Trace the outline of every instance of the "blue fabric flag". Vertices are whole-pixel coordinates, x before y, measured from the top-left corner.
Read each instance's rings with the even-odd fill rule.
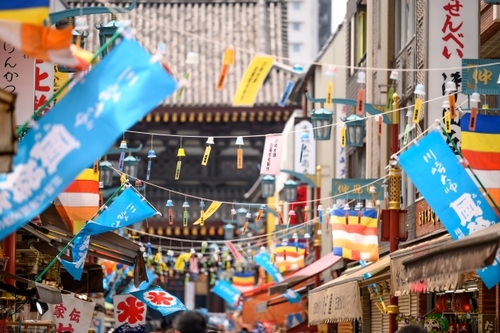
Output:
[[[160,312],[164,316],[166,316],[179,311],[186,311],[187,309],[183,303],[176,297],[163,290],[163,289],[157,286],[153,286],[145,290],[136,291],[131,293],[132,295],[152,309]]]
[[[91,236],[111,231],[115,229],[128,226],[141,221],[156,214],[156,210],[151,207],[141,196],[130,187],[127,187],[110,205],[110,206],[99,215],[95,221],[89,221],[80,231],[75,238],[72,250],[72,262],[60,259],[62,264],[75,280],[80,280],[82,275],[84,265],[88,251]]]
[[[234,307],[239,301],[241,294],[242,293],[229,282],[224,280],[218,280],[212,290],[212,292],[221,298],[225,301],[231,306]]]
[[[496,223],[498,218],[493,210],[481,193],[471,177],[448,146],[439,132],[434,130],[400,155],[399,163],[448,231],[455,240],[487,227]],[[498,252],[494,264],[477,272],[489,289],[500,282],[500,264]]]
[[[138,287],[135,287],[134,283],[130,282],[121,293],[124,294],[129,294],[138,291],[144,290],[150,287],[153,283],[157,276],[152,270],[148,269],[146,269],[147,279],[148,277],[147,281],[143,281]]]
[[[12,173],[0,174],[0,239],[4,238],[42,212],[78,175],[82,170],[104,154],[120,135],[148,113],[176,89],[176,82],[162,67],[158,62],[151,61],[151,55],[132,39],[122,39],[122,41],[61,99],[51,110],[32,125],[25,138],[19,143],[18,152],[14,159],[14,169]]]

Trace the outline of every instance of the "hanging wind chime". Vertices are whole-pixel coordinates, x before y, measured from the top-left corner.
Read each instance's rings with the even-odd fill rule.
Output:
[[[205,204],[203,200],[201,200],[200,203],[200,226],[204,226],[204,212]]]
[[[167,201],[166,206],[168,210],[168,221],[169,225],[172,225],[174,223],[173,218],[173,209],[174,205],[172,200],[170,198],[170,191],[169,194],[169,199]]]
[[[240,137],[237,137],[235,144],[238,145],[237,154],[237,169],[242,169],[243,167],[243,149],[240,147],[244,145],[243,137],[239,136]]]
[[[185,197],[185,201],[182,206],[184,208],[183,215],[183,226],[186,227],[188,226],[189,214],[187,210],[190,206]]]
[[[118,165],[118,169],[119,171],[123,171],[124,162],[125,156],[125,150],[128,148],[127,143],[124,137],[124,133],[123,132],[122,140],[119,147],[122,151],[120,153],[119,161]]]
[[[184,157],[186,156],[184,148],[182,146],[182,136],[180,139],[180,146],[178,150],[177,157],[179,158],[177,162],[175,173],[175,180],[178,180],[180,176],[181,169],[182,163],[182,157]]]
[[[214,138],[209,136],[206,142],[207,145],[205,149],[201,164],[202,166],[206,166],[208,162],[209,157],[211,152],[211,145],[214,144]]]
[[[365,101],[365,91],[364,87],[362,87],[358,90],[357,103],[356,108],[356,112],[358,116],[362,116],[364,115]],[[357,83],[361,84],[362,85],[366,84],[366,74],[364,71],[360,71],[359,73],[358,71]]]
[[[217,90],[222,90],[224,86],[226,79],[230,66],[234,65],[235,54],[235,50],[234,47],[230,46],[225,51],[223,56],[222,65],[217,82],[216,87]]]
[[[150,180],[150,175],[152,163],[152,159],[157,157],[153,148],[153,135],[151,138],[151,148],[148,153],[148,160],[147,171],[146,180]]]

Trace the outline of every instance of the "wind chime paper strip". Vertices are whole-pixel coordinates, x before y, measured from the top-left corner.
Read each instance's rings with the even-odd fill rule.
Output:
[[[268,134],[266,136],[263,151],[260,173],[262,175],[278,175],[280,172],[281,161],[283,142],[283,136],[280,134]]]
[[[207,210],[204,211],[203,217],[203,221],[205,221],[215,213],[220,207],[222,203],[217,201],[215,201],[211,203]],[[201,223],[201,217],[192,224],[196,225],[200,225]]]
[[[0,1],[0,19],[10,20],[27,23],[36,24],[42,25],[44,21],[49,15],[49,10],[50,0],[18,0],[14,1]]]
[[[332,234],[333,244],[333,254],[347,259],[358,260],[377,261],[379,258],[378,243],[377,210],[369,210],[357,211],[338,209],[334,209],[331,213]],[[358,213],[362,214],[360,219]],[[346,220],[346,214],[348,214],[348,218]]]
[[[78,83],[74,86],[70,92],[33,126],[19,145],[19,150],[14,160],[14,172],[0,175],[0,239],[4,238],[42,212],[74,179],[86,166],[93,164],[96,159],[105,154],[107,150],[124,131],[129,128],[175,90],[176,83],[159,64],[151,61],[151,56],[136,41],[124,39]],[[155,82],[153,87],[150,82]]]
[[[412,181],[453,238],[459,239],[496,223],[498,217],[485,199],[475,183],[446,143],[440,133],[434,130],[427,135],[400,155],[399,162],[401,166]],[[498,274],[499,254],[497,253],[494,264],[477,272],[489,289],[500,282],[500,275]],[[468,124],[467,119],[463,123]]]
[[[462,134],[461,145],[462,153],[474,171],[496,203],[500,205],[500,117],[495,115],[484,115],[478,114],[476,117],[476,123],[475,132],[469,129],[470,114],[466,113],[461,119],[461,128]]]
[[[76,280],[80,280],[88,251],[90,236],[99,234],[132,225],[156,214],[156,211],[138,194],[131,188],[126,188],[110,205],[104,212],[99,215],[95,221],[89,221],[78,234],[74,242],[72,250],[72,255],[73,263],[62,259],[61,262],[66,269]]]
[[[138,291],[130,293],[135,297],[142,302],[148,307],[159,312],[164,316],[167,316],[173,313],[180,311],[186,311],[187,309],[185,305],[176,297],[170,294],[161,288],[157,286],[153,286],[145,290]]]
[[[257,95],[263,83],[274,63],[275,59],[273,56],[265,55],[257,55],[252,60],[245,72],[237,88],[233,101],[233,106],[253,106]]]
[[[145,329],[147,308],[145,304],[132,295],[115,295],[113,298],[115,325],[115,332],[126,333],[124,332],[133,333],[143,333]]]
[[[55,323],[56,327],[56,332],[87,332],[91,326],[95,305],[95,301],[86,301],[75,298],[74,294],[63,294],[62,296],[63,302],[59,304],[48,304],[49,310],[42,316],[42,320],[46,320]]]
[[[228,249],[231,253],[233,257],[236,261],[244,261],[245,259],[241,253],[240,253],[231,241],[226,241],[224,242]]]

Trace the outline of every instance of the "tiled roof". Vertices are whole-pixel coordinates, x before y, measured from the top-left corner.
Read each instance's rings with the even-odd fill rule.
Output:
[[[286,2],[282,0],[209,0],[205,1],[181,0],[139,0],[132,12],[118,15],[118,19],[130,20],[135,30],[138,41],[153,54],[161,42],[166,43],[166,57],[177,77],[182,77],[186,72],[190,72],[189,87],[179,102],[173,95],[165,101],[164,105],[171,107],[220,106],[230,106],[239,82],[246,68],[255,54],[264,53],[275,55],[279,57],[287,57],[287,37]],[[281,70],[274,68],[259,92],[256,101],[256,106],[276,105],[279,100],[288,80],[294,75],[281,67]],[[230,68],[223,91],[219,91],[215,87],[225,49],[231,45],[236,47],[235,64]],[[97,31],[92,28],[86,42],[86,50],[96,51],[99,46]],[[101,22],[105,24],[110,21],[110,14],[88,16],[89,25],[93,26]],[[199,65],[190,65],[185,63],[187,52],[197,52],[199,56]],[[99,6],[98,2],[67,1],[70,7]],[[116,0],[107,2],[116,7],[126,7],[131,3]],[[266,16],[262,15],[261,4],[266,4]]]

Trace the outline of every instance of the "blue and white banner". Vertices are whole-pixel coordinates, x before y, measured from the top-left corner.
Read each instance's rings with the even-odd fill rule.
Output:
[[[151,60],[152,56],[135,41],[130,39],[124,39],[79,82],[45,115],[38,122],[34,123],[24,139],[19,143],[18,152],[14,159],[14,172],[0,175],[0,239],[4,238],[42,212],[78,175],[81,171],[105,153],[120,135],[148,113],[176,89],[176,82],[162,67],[159,63]]]
[[[138,291],[144,290],[150,287],[153,283],[157,277],[153,270],[149,269],[146,269],[147,281],[145,281],[141,282],[139,286],[137,288],[134,284],[134,281],[132,281],[126,286],[122,292],[124,294],[129,294]]]
[[[148,204],[141,195],[128,186],[97,218],[95,221],[88,221],[77,235],[73,244],[72,253],[73,262],[61,260],[62,264],[75,280],[80,281],[90,242],[90,236],[96,235],[134,224],[154,215],[158,212]]]
[[[399,156],[399,163],[448,231],[455,240],[466,236],[496,223],[498,219],[495,213],[456,156],[451,150],[439,132],[434,130]],[[500,261],[498,252],[494,264],[477,272],[487,287],[490,288],[500,282],[499,265]]]
[[[218,280],[212,290],[212,292],[221,298],[228,303],[232,307],[236,306],[239,301],[241,294],[242,293],[229,282],[224,280]]]
[[[145,290],[138,291],[131,293],[132,295],[152,309],[153,309],[159,312],[164,316],[167,316],[173,313],[180,311],[186,311],[187,309],[185,305],[176,297],[163,290],[163,289],[157,286],[153,286]]]

